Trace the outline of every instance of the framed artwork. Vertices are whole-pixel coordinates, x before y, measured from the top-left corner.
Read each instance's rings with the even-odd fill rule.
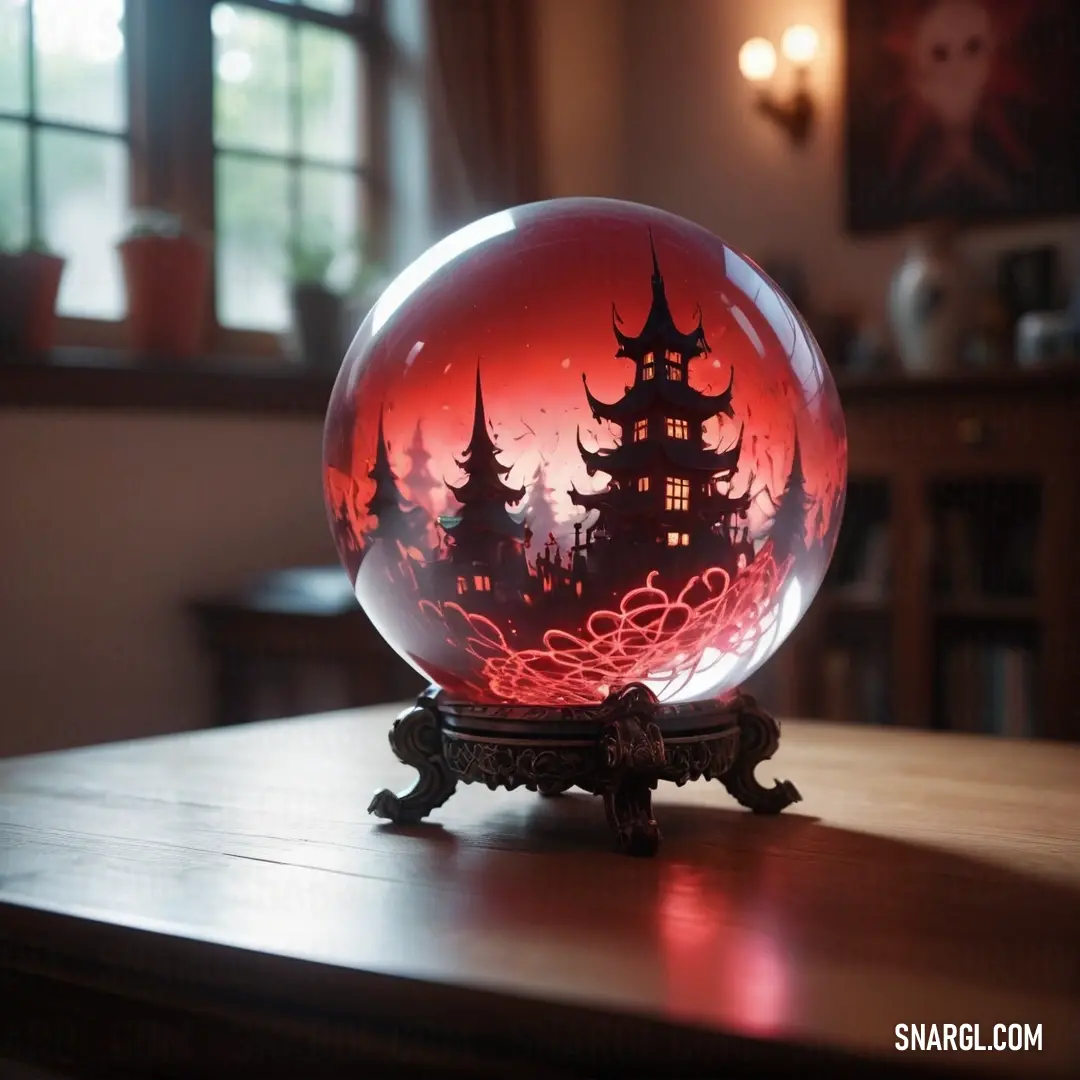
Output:
[[[1080,1],[1061,0],[846,0],[846,222],[852,232],[882,231],[915,222],[944,218],[962,222],[985,222],[1080,213]]]

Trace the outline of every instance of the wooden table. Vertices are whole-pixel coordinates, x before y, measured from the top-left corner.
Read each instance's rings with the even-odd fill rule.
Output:
[[[776,758],[758,771],[795,780],[806,800],[778,818],[756,817],[737,809],[717,783],[662,788],[656,799],[666,844],[652,861],[614,855],[598,800],[580,794],[553,798],[462,787],[428,825],[406,829],[380,824],[364,812],[373,788],[411,780],[386,747],[387,707],[36,756],[0,763],[0,967],[3,973],[0,1057],[50,1064],[74,1075],[357,1077],[794,1076],[816,1067],[829,1077],[953,1072],[1040,1077],[1080,1075],[1080,748],[908,731],[789,723]],[[894,1028],[899,1023],[979,1023],[986,1043],[996,1023],[1042,1024],[1042,1052],[897,1053]]]

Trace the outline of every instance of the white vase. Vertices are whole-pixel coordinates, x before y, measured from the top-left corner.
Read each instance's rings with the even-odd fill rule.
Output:
[[[892,333],[902,367],[911,374],[930,375],[951,373],[959,369],[971,324],[974,293],[968,269],[956,252],[947,229],[938,229],[928,232],[917,239],[896,271],[890,286],[888,307]]]

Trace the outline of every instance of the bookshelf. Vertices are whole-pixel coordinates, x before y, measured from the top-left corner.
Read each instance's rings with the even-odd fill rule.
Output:
[[[998,373],[943,380],[913,380],[895,376],[840,384],[849,433],[849,490],[844,522],[830,574],[810,612],[755,689],[786,715],[1080,741],[1080,654],[1076,646],[1080,600],[1080,369],[1032,374]]]

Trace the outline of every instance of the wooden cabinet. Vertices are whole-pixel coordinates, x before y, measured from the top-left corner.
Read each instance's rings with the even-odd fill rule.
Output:
[[[849,436],[849,493],[843,528],[829,579],[790,642],[756,684],[765,701],[778,713],[1080,740],[1080,653],[1074,641],[1080,609],[1080,501],[1077,481],[1080,459],[1080,370],[1025,375],[1009,373],[923,382],[892,378],[841,385]]]

